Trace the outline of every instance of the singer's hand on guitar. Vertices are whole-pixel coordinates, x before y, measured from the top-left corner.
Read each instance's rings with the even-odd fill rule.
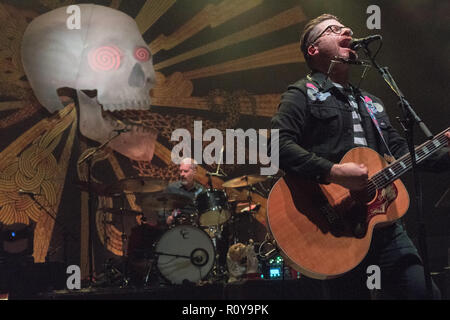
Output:
[[[332,183],[338,184],[348,189],[353,190],[361,190],[367,187],[368,179],[368,168],[363,164],[359,164],[351,162],[348,163],[336,164],[331,168],[328,181]]]

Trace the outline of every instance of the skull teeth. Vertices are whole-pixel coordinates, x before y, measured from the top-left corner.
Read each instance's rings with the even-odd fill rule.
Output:
[[[134,101],[127,103],[119,103],[107,104],[103,104],[103,110],[106,111],[111,111],[111,112],[123,110],[149,110],[150,108],[150,101],[148,100],[140,100],[138,101]]]

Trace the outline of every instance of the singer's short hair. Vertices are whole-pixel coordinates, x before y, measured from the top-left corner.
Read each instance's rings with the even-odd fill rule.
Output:
[[[304,56],[306,62],[309,66],[310,58],[310,57],[307,51],[310,44],[311,39],[310,38],[312,30],[320,23],[326,20],[330,20],[332,19],[341,22],[339,18],[331,14],[325,13],[311,20],[305,25],[302,33],[300,37],[300,48]]]

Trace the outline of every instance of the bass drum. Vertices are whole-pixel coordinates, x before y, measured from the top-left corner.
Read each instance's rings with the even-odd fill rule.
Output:
[[[158,242],[155,249],[155,253],[158,257],[157,263],[157,267],[163,277],[173,284],[181,284],[186,281],[195,283],[205,278],[212,269],[215,262],[215,249],[211,239],[204,231],[195,227],[187,225],[180,225],[166,231]]]

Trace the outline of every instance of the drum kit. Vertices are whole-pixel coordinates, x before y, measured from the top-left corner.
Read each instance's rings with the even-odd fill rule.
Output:
[[[100,208],[99,210],[121,218],[128,216],[141,217],[140,222],[136,218],[136,224],[132,229],[129,237],[123,234],[122,238],[129,243],[122,247],[127,249],[122,258],[127,260],[121,271],[121,286],[133,285],[142,286],[151,286],[161,280],[169,284],[176,284],[226,281],[227,274],[226,265],[226,255],[229,247],[238,242],[244,242],[235,231],[241,217],[248,216],[256,223],[254,216],[262,206],[252,200],[252,193],[256,192],[254,185],[266,180],[268,176],[252,175],[244,175],[225,182],[222,188],[244,188],[248,190],[247,198],[242,201],[230,200],[225,190],[209,188],[204,190],[192,198],[176,193],[166,192],[168,182],[148,177],[134,177],[123,179],[111,185],[91,184],[88,190],[87,185],[81,182],[76,183],[83,191],[90,191],[100,196],[119,197],[131,193],[136,195],[136,201],[143,211],[120,208]],[[181,212],[185,207],[194,208],[193,212],[187,215],[180,214],[171,225],[166,224],[166,216],[176,211]]]

